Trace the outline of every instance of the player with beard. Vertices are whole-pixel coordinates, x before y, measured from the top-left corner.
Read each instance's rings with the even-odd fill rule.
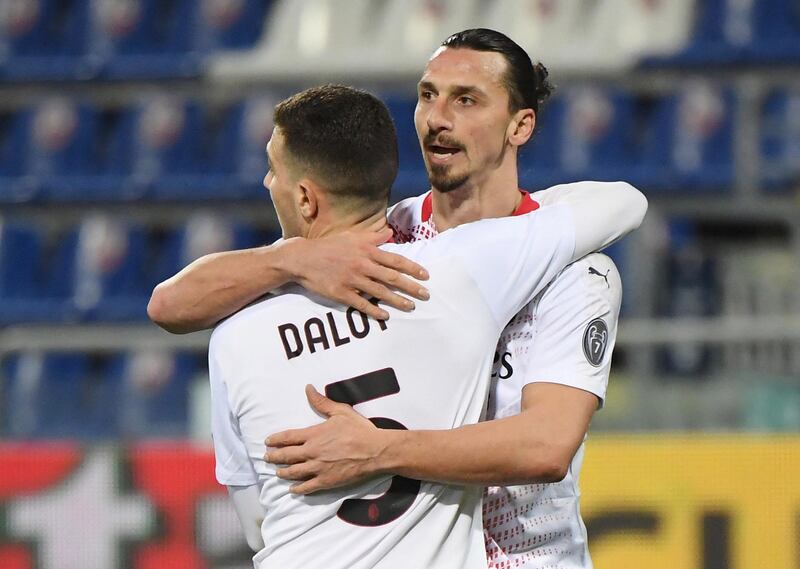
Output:
[[[268,461],[292,465],[278,470],[278,476],[301,481],[293,491],[305,494],[388,472],[431,481],[488,485],[483,516],[490,562],[495,567],[591,567],[579,505],[578,477],[583,455],[583,444],[592,415],[604,399],[621,293],[617,270],[606,256],[592,255],[571,265],[509,323],[498,346],[487,422],[448,431],[382,431],[350,408],[311,393],[311,404],[332,418],[320,426],[270,436]],[[539,107],[549,94],[545,68],[533,65],[525,52],[509,38],[490,30],[466,30],[447,39],[431,59],[420,82],[415,120],[433,192],[399,203],[388,217],[400,241],[421,239],[477,219],[524,213],[557,199],[568,185],[530,195],[517,189],[517,151],[532,135]],[[286,241],[279,261],[265,262],[264,251],[229,253],[201,261],[155,291],[151,307],[156,320],[173,327],[196,328],[210,325],[269,289],[295,278],[302,282],[345,282],[345,288],[375,294],[365,286],[332,276],[309,255],[299,256],[300,245]],[[352,242],[302,244],[332,259],[347,258]],[[393,284],[399,282],[397,272],[381,272]],[[416,266],[405,266],[411,274],[418,274]],[[403,281],[407,293],[416,290]],[[303,259],[310,263],[300,274]]]

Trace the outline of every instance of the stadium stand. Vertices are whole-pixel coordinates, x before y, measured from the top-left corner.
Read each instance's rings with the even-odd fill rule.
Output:
[[[699,65],[732,68],[745,61],[756,72],[774,62],[797,62],[800,33],[798,1],[603,0],[593,3],[570,0],[414,0],[335,2],[331,0],[125,0],[9,0],[0,11],[0,74],[4,89],[43,84],[33,97],[0,100],[0,203],[4,207],[0,230],[0,327],[22,323],[142,323],[151,287],[204,253],[271,242],[278,236],[272,223],[210,213],[218,203],[240,210],[268,206],[261,183],[266,167],[264,146],[271,133],[273,104],[300,85],[332,78],[369,84],[384,97],[397,124],[401,162],[393,199],[414,195],[428,188],[413,121],[416,98],[411,89],[432,46],[455,30],[481,24],[507,31],[552,69],[559,91],[538,116],[536,135],[521,156],[521,186],[531,190],[577,179],[630,180],[654,197],[731,199],[748,183],[754,195],[788,193],[800,179],[800,106],[796,81],[766,82],[754,113],[746,107],[753,94],[725,75],[672,82],[671,70],[697,70]],[[20,400],[45,378],[86,376],[72,388],[92,391],[90,378],[109,377],[109,389],[98,394],[137,393],[123,423],[94,422],[103,433],[184,433],[187,418],[181,404],[189,378],[204,365],[180,354],[108,353],[101,364],[65,354],[21,354],[4,360],[3,404]],[[649,309],[652,314],[709,316],[718,313],[708,300],[717,285],[713,262],[698,262],[694,254],[705,246],[692,222],[669,219],[665,226],[670,280]],[[27,427],[14,426],[23,412],[3,413],[3,432],[26,437],[72,432],[68,416]],[[755,129],[756,181],[744,182],[734,156],[736,135],[746,126]],[[167,222],[128,216],[124,208],[130,206],[207,208],[204,213]],[[40,216],[18,217],[12,207],[91,207],[98,211],[53,224]],[[665,349],[658,364],[669,373],[693,375],[708,369],[688,356]],[[620,265],[633,264],[631,248],[624,244],[611,251]],[[647,314],[640,301],[626,298],[626,314]],[[194,76],[187,88],[170,88]],[[246,89],[232,80],[253,83]]]

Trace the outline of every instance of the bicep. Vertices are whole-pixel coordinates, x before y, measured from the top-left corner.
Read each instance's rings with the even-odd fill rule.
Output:
[[[582,442],[588,429],[590,422],[598,403],[598,397],[587,391],[560,384],[539,382],[526,385],[522,392],[521,414],[535,419],[535,427],[539,437],[561,455],[562,461],[569,463]]]

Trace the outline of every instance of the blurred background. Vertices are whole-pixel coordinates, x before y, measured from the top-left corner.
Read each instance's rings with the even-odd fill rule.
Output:
[[[651,208],[644,227],[611,249],[627,287],[606,408],[595,417],[582,478],[583,508],[596,568],[800,568],[800,112],[800,0],[0,0],[0,565],[1,569],[245,568],[250,557],[227,497],[214,480],[208,426],[207,335],[169,336],[147,322],[145,308],[153,286],[204,253],[270,243],[280,232],[262,181],[273,104],[299,89],[330,80],[358,85],[381,95],[394,115],[402,150],[394,201],[428,190],[412,120],[416,84],[429,54],[453,31],[479,26],[503,30],[549,68],[558,93],[540,113],[536,135],[521,157],[521,186],[530,190],[583,179],[631,181],[647,194]]]

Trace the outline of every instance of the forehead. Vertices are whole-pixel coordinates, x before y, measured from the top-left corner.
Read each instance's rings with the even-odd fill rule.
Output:
[[[426,67],[421,80],[443,85],[450,84],[475,84],[488,89],[492,87],[504,90],[503,78],[507,68],[507,63],[501,53],[477,51],[471,49],[440,47],[432,56]]]
[[[266,152],[272,162],[277,162],[281,160],[283,144],[283,135],[278,127],[274,127],[272,134],[266,146]]]

